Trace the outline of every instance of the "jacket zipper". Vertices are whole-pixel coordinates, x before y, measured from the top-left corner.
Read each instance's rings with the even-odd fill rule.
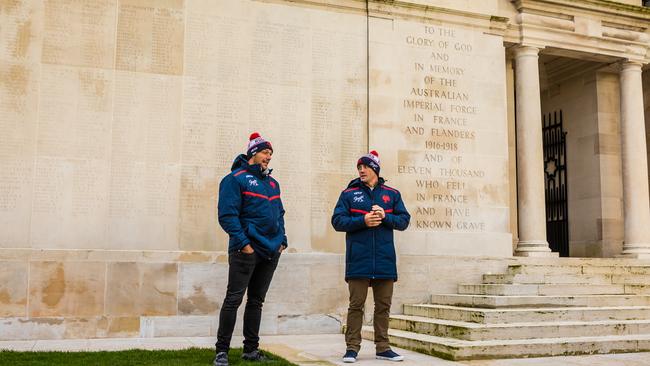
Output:
[[[270,197],[272,196],[272,192],[269,192],[270,179],[267,174],[266,176],[263,176],[262,181],[264,185],[265,192],[266,192],[268,197]],[[269,260],[273,259],[272,258],[270,255],[266,258]],[[272,207],[271,207],[268,209],[272,212],[273,212]],[[272,206],[272,202],[271,204],[269,200],[269,205]],[[275,217],[275,221],[277,221],[277,217]]]
[[[375,237],[375,228],[372,228],[373,234],[373,268],[372,279],[375,279],[376,269],[376,256]]]
[[[272,195],[270,191],[269,193],[268,185],[270,185],[270,179],[267,174],[267,176],[261,175],[261,176],[257,178],[262,182],[262,186],[267,197],[271,197]],[[270,256],[264,256],[267,260],[271,260],[273,258]]]
[[[376,246],[375,237],[376,227],[372,227],[374,228],[371,228],[372,232],[372,240],[373,254],[373,258],[372,279],[375,279],[376,269]],[[374,196],[373,194],[374,190],[371,190],[370,193],[371,210],[372,210],[372,206],[374,203]],[[375,189],[377,188],[376,186]]]

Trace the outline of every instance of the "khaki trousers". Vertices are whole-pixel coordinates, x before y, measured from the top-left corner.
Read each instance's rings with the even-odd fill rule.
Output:
[[[350,296],[347,320],[347,327],[345,335],[347,350],[353,350],[359,352],[361,344],[361,331],[364,313],[364,305],[366,300],[369,286],[373,288],[374,308],[374,316],[373,321],[376,352],[378,353],[386,351],[390,349],[388,334],[389,316],[392,299],[394,280],[349,279],[348,282]]]

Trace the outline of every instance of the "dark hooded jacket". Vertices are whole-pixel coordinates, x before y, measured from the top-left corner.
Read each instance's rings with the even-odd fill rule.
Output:
[[[379,178],[379,183],[372,190],[357,178],[349,183],[348,188],[342,192],[333,213],[332,224],[336,231],[346,232],[346,279],[397,279],[396,257],[393,234],[393,230],[403,231],[409,226],[410,216],[405,207],[400,194],[396,189],[386,186],[383,178]],[[381,225],[372,228],[365,225],[364,217],[366,213],[370,212],[373,205],[379,205],[385,210],[386,216]]]
[[[238,251],[250,244],[256,252],[263,257],[270,259],[276,256],[281,245],[287,246],[287,239],[285,234],[284,215],[285,211],[280,196],[280,184],[269,174],[263,175],[259,164],[249,165],[246,156],[242,154],[235,159],[231,168],[231,173],[224,177],[219,185],[218,218],[221,226],[229,235],[229,253]]]

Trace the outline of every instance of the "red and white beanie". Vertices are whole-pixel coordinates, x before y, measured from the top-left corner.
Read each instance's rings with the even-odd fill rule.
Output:
[[[358,162],[357,163],[357,167],[362,164],[363,164],[369,167],[375,172],[377,176],[379,176],[380,170],[380,161],[378,153],[374,150],[373,150],[359,158]]]
[[[247,150],[247,158],[251,159],[250,158],[257,153],[265,149],[269,149],[273,152],[273,148],[270,142],[265,140],[261,137],[259,133],[255,132],[250,135]]]

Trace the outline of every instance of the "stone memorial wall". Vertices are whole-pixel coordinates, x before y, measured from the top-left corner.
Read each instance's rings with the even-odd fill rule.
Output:
[[[380,151],[383,177],[401,192],[413,217],[410,230],[398,234],[400,282],[395,294],[394,311],[405,301],[424,301],[433,290],[452,292],[454,281],[471,281],[487,268],[500,269],[506,259],[448,261],[448,255],[512,256],[509,230],[507,142],[505,107],[505,57],[502,37],[485,34],[485,27],[401,19],[368,17],[364,2],[346,0],[318,2],[219,0],[0,0],[0,340],[97,337],[214,336],[227,278],[227,237],[218,226],[216,212],[218,185],[236,155],[245,151],[248,134],[257,130],[276,147],[271,166],[282,187],[290,248],[281,261],[265,304],[262,333],[338,332],[348,305],[343,274],[344,235],[331,229],[330,216],[340,192],[356,176],[355,161],[370,148]],[[464,268],[453,282],[433,282],[429,279],[459,266]],[[492,15],[502,0],[484,2],[478,10]],[[449,8],[459,4],[445,0]]]

